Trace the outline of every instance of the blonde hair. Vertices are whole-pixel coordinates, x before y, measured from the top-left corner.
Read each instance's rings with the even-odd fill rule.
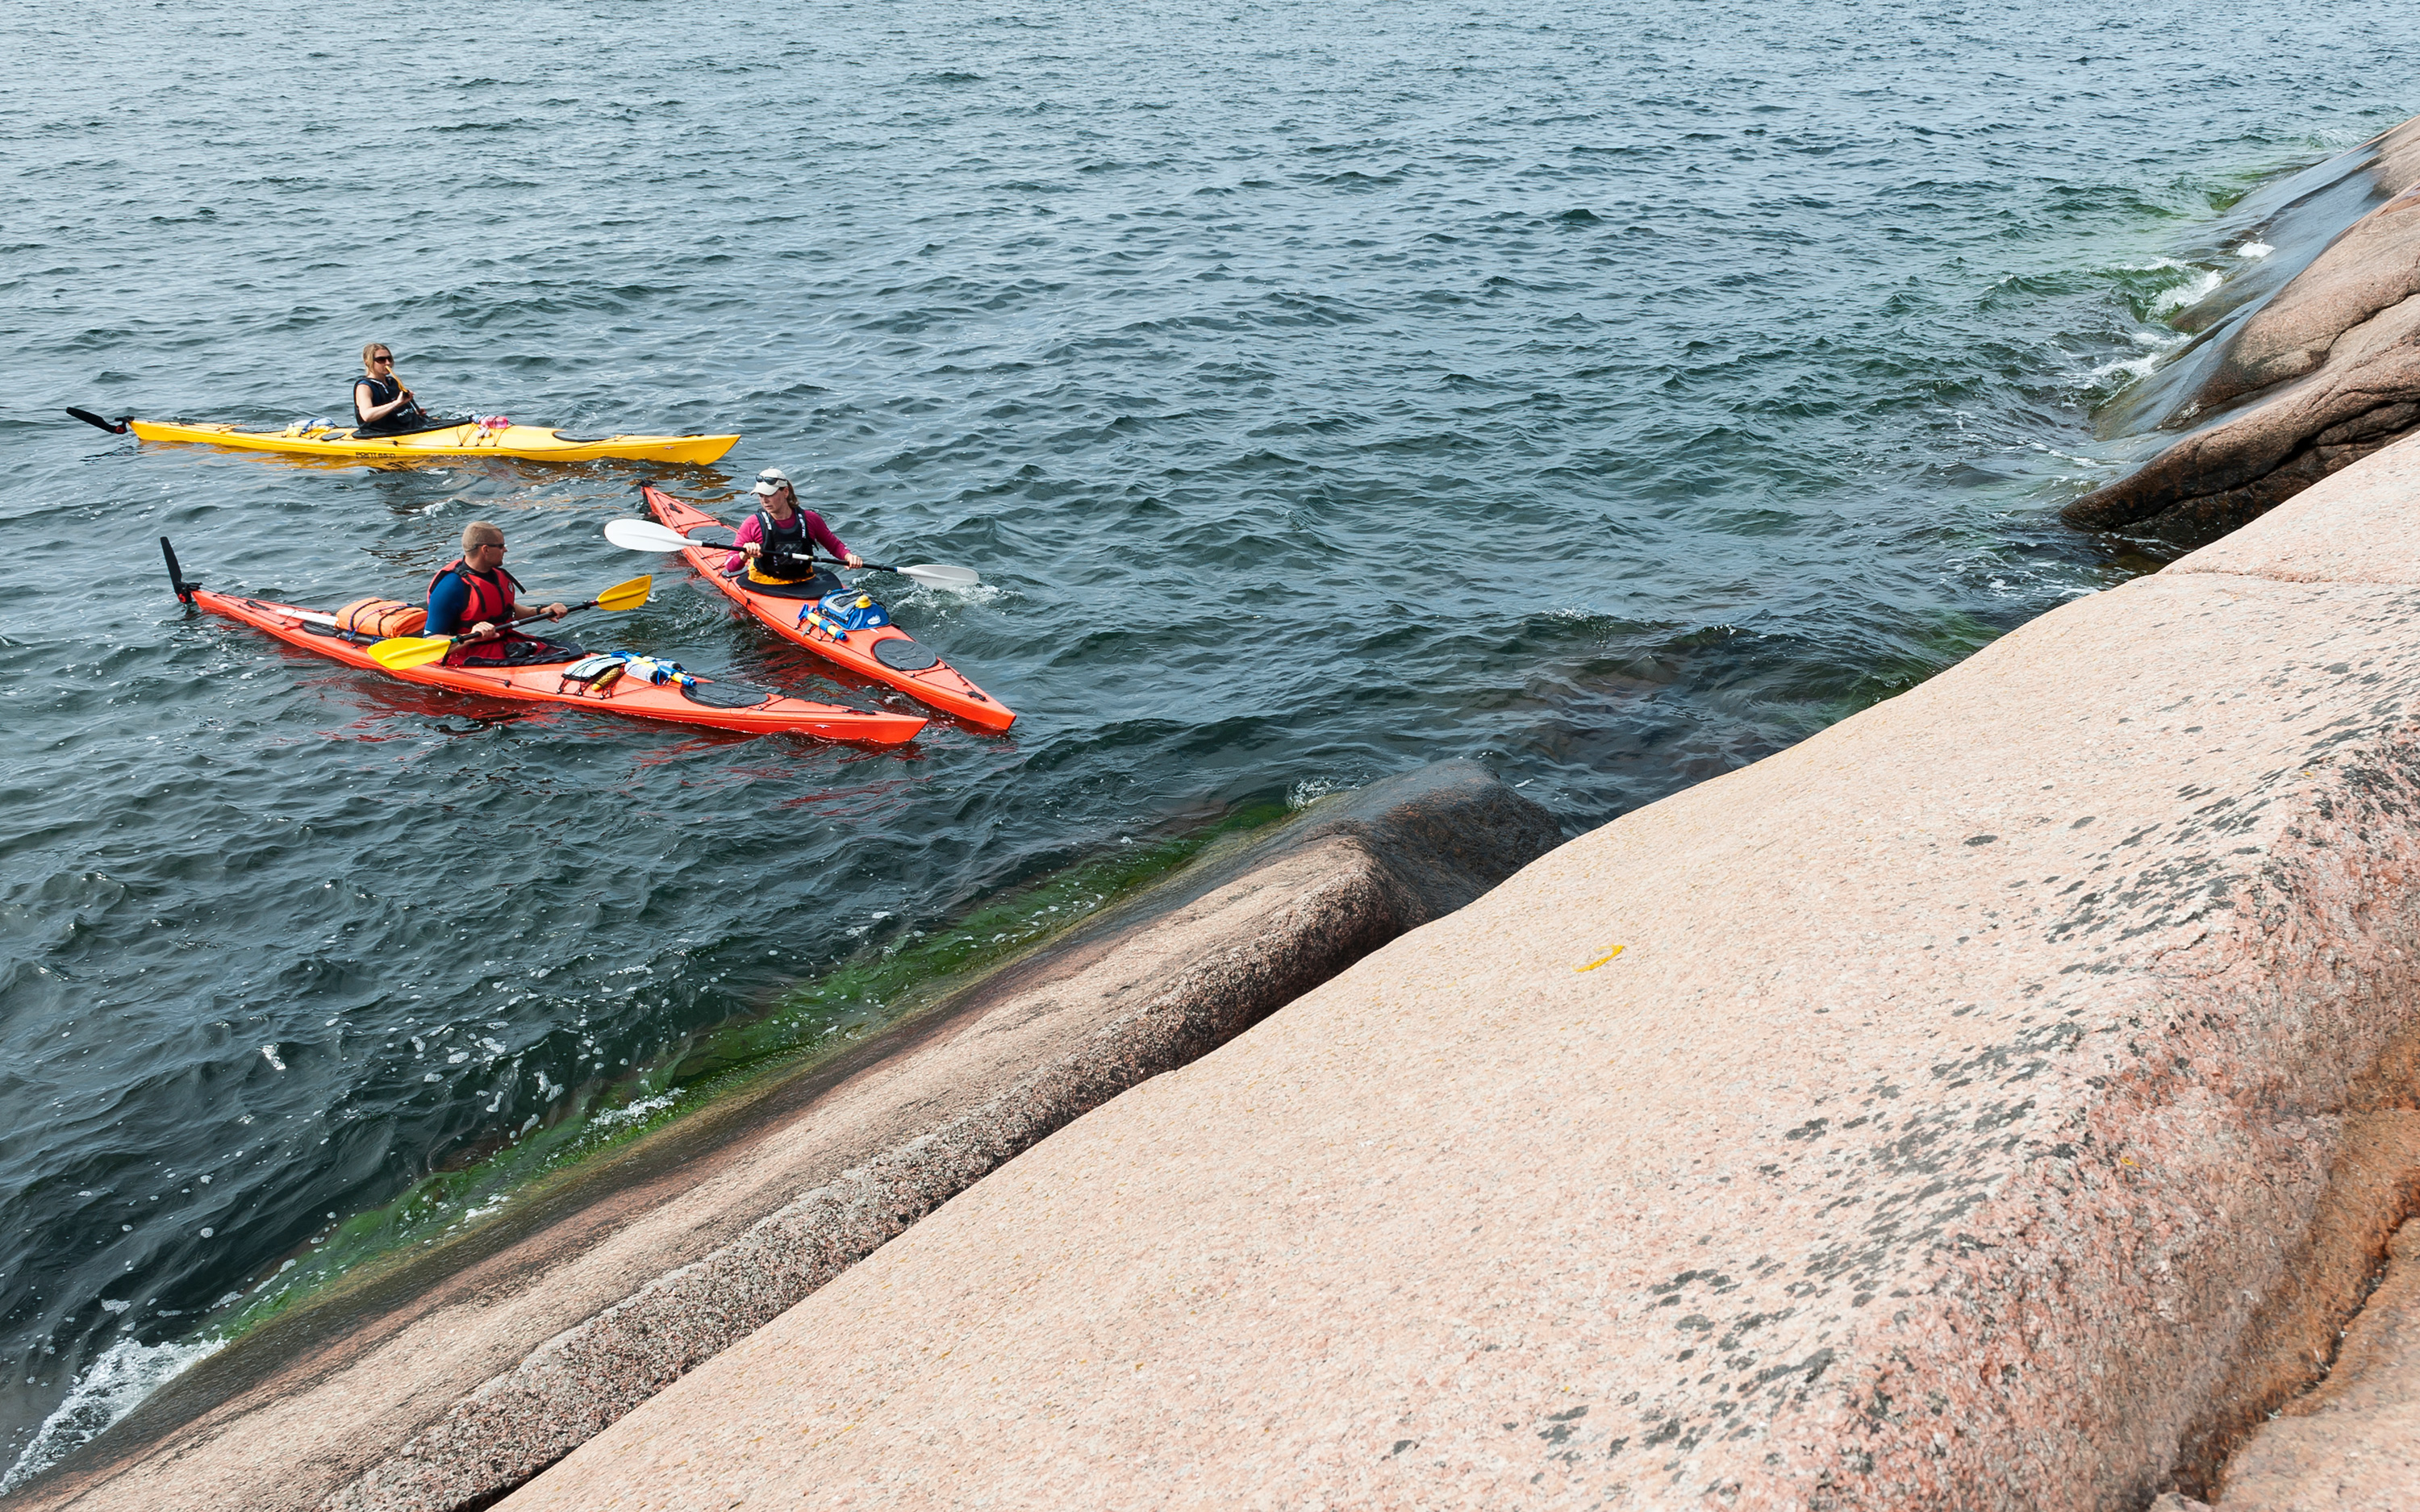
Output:
[[[466,552],[473,547],[479,545],[504,545],[504,535],[499,527],[489,521],[480,520],[472,522],[464,528],[460,538],[462,549]]]
[[[387,351],[391,360],[392,356],[391,344],[380,341],[373,341],[366,344],[362,349],[361,358],[363,368],[365,374],[370,373],[372,354],[380,350]]]

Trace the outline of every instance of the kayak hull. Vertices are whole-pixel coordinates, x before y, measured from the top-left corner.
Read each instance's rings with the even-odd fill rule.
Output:
[[[677,685],[659,686],[625,676],[601,693],[565,682],[560,674],[567,662],[509,667],[448,666],[442,663],[398,671],[382,668],[367,654],[374,639],[337,631],[328,612],[195,588],[189,601],[206,610],[249,625],[287,643],[357,669],[380,672],[405,682],[517,702],[569,706],[677,724],[712,728],[747,734],[797,733],[842,742],[886,747],[903,744],[919,733],[926,720],[915,716],[867,712],[768,693],[759,702],[731,708],[696,702]]]
[[[692,548],[680,553],[697,572],[745,610],[785,639],[860,676],[892,687],[926,704],[988,732],[1006,731],[1017,717],[944,660],[914,672],[896,670],[877,659],[873,648],[883,640],[913,639],[895,625],[849,632],[840,640],[814,625],[800,611],[814,601],[752,593],[743,580],[728,577],[720,569],[729,551],[728,546]],[[685,536],[732,528],[655,486],[645,486],[642,491],[651,512],[666,527]]]
[[[621,435],[600,438],[566,438],[553,428],[523,425],[485,428],[473,423],[393,437],[357,438],[350,429],[290,427],[280,431],[245,430],[227,424],[174,424],[130,419],[129,429],[146,441],[201,444],[292,455],[355,458],[371,457],[504,456],[528,460],[573,462],[610,458],[704,465],[720,459],[738,441],[738,435],[668,436]]]

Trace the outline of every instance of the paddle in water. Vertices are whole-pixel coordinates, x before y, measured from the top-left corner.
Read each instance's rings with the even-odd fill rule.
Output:
[[[737,547],[687,537],[660,524],[633,518],[618,518],[606,523],[603,532],[610,543],[626,549],[655,552],[672,552],[694,548],[711,550],[733,550]],[[927,563],[894,566],[867,563],[863,569],[894,573],[937,588],[966,589],[982,585],[980,576],[973,570],[959,566]]]
[[[121,435],[127,433],[132,416],[121,417],[114,422],[106,419],[91,411],[76,407],[68,407],[66,410],[70,416],[109,433]]]
[[[471,641],[469,636],[393,638],[380,640],[369,646],[367,654],[384,669],[400,671],[440,661],[457,646]],[[601,591],[595,598],[568,608],[566,614],[591,608],[623,610],[638,608],[648,601],[652,587],[652,577],[640,577]],[[546,617],[543,611],[520,616],[506,622],[507,627]]]

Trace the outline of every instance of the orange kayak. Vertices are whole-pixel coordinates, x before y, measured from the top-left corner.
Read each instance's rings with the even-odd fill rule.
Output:
[[[927,704],[985,730],[1005,731],[1017,716],[895,625],[848,630],[837,637],[808,611],[818,600],[754,591],[745,579],[726,576],[721,569],[729,546],[704,546],[680,552],[686,561],[724,594],[777,633],[849,671],[896,688]],[[664,526],[685,536],[732,528],[656,487],[648,485],[642,489],[649,509]]]
[[[282,640],[348,665],[412,683],[520,702],[568,705],[621,715],[753,734],[786,733],[876,746],[897,746],[914,737],[927,721],[919,717],[861,711],[700,678],[694,686],[675,682],[660,686],[624,676],[600,693],[562,676],[573,658],[541,664],[504,666],[449,666],[440,663],[397,671],[382,668],[367,655],[375,637],[340,630],[334,614],[179,584],[182,597],[196,607],[252,625]]]

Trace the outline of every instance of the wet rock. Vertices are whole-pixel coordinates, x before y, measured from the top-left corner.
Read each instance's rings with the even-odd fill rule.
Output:
[[[1463,906],[1562,838],[1550,817],[1470,763],[1446,763],[1319,802],[1283,825],[1227,844],[1078,931],[952,995],[879,1041],[696,1114],[560,1186],[522,1195],[493,1225],[427,1257],[334,1289],[214,1355],[11,1500],[23,1508],[448,1509],[483,1506],[856,1263],[992,1169],[1077,1116],[1208,1051],[1403,932]]]
[[[2195,386],[2157,423],[2163,427],[2201,426],[2130,477],[2074,501],[2063,513],[2073,525],[2192,543],[2214,539],[2420,425],[2420,121],[2415,119],[2354,150],[2348,160],[2386,201],[2366,212],[2280,289],[2211,332],[2212,351],[2180,363],[2166,388],[2189,377]]]
[[[2227,550],[2060,608],[1930,682],[1774,757],[1637,811],[1554,851],[1468,907],[1400,938],[1223,1046],[1065,1126],[514,1493],[509,1512],[606,1506],[968,1505],[2126,1508],[2150,1504],[2262,1336],[2258,1320],[2309,1259],[2354,1103],[2407,1028],[2420,983],[2419,499],[2373,490],[2364,463],[2229,539]],[[2385,532],[2339,551],[2345,518]]]

